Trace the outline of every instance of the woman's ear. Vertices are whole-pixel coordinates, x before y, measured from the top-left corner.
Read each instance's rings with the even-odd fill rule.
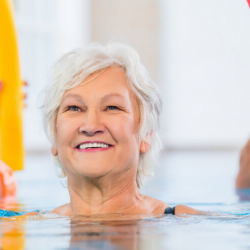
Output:
[[[140,152],[144,154],[145,153],[149,150],[151,143],[152,136],[153,132],[153,129],[152,131],[151,129],[150,134],[147,134],[144,140],[141,142],[140,147]]]
[[[52,144],[51,151],[51,152],[53,156],[57,156],[58,154],[58,152],[55,146],[53,145]]]

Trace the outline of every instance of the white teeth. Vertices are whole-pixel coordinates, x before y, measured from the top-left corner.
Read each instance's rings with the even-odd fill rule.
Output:
[[[84,143],[86,144],[82,144],[78,147],[81,149],[92,148],[98,148],[96,147],[100,148],[104,148],[109,147],[108,144],[102,143]]]

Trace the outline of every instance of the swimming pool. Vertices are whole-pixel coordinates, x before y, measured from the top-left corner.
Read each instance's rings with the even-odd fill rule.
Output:
[[[25,220],[12,219],[2,220],[0,224],[1,240],[2,249],[7,249],[6,246],[12,246],[8,249],[28,249],[172,249],[250,249],[250,191],[236,195],[234,187],[234,181],[238,165],[238,152],[169,152],[161,157],[161,164],[156,170],[155,176],[141,192],[166,201],[169,205],[184,204],[189,205],[197,209],[220,213],[220,215],[202,216],[202,215],[179,217],[170,215],[133,217],[126,217],[121,221],[114,216],[112,220],[104,216],[100,218],[80,216],[73,218],[47,215],[42,219],[35,216]],[[56,171],[48,154],[42,155],[28,155],[26,161],[26,167],[24,171],[16,173],[19,188],[18,203],[8,206],[1,204],[2,208],[12,209],[17,208],[21,210],[30,211],[38,209],[50,210],[69,201],[68,193],[56,175]]]

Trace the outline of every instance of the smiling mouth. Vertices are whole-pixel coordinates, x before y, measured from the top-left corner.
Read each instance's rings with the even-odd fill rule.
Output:
[[[92,143],[85,143],[79,144],[76,148],[81,150],[82,149],[105,149],[111,147],[112,147],[112,145],[105,143],[101,143],[96,142]]]

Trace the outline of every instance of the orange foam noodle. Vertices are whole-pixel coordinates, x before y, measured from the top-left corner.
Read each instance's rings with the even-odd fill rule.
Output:
[[[12,5],[11,0],[0,0],[0,32],[1,36],[0,43],[0,77],[2,88],[0,91],[0,159],[14,170],[19,170],[23,169],[24,156],[23,135],[23,129],[22,112],[24,104],[22,90],[23,84],[21,79],[18,50],[17,42],[17,38],[13,16]]]

